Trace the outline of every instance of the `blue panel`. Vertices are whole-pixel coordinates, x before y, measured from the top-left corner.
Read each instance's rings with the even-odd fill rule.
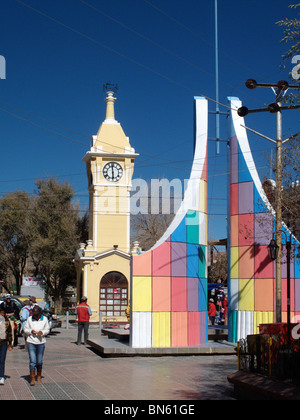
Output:
[[[254,183],[254,212],[257,213],[269,213],[269,211],[267,207],[261,197]]]
[[[194,244],[191,244],[187,243],[187,277],[194,277],[199,278],[199,246]]]
[[[199,247],[199,277],[205,277],[206,275],[206,255],[205,253],[206,247],[201,245]]]
[[[246,164],[246,162],[241,150],[239,146],[238,151],[238,162],[239,178],[239,182],[248,182],[252,181],[252,178],[248,168]]]
[[[187,235],[186,232],[186,216],[185,216],[179,225],[171,235],[171,241],[176,242],[186,242]]]
[[[295,246],[295,260],[294,264],[295,270],[295,278],[299,279],[300,277],[300,253],[299,246]]]
[[[207,279],[201,278],[199,280],[199,311],[207,311]]]

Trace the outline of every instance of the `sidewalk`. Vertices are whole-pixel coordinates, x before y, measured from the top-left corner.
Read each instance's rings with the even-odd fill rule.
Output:
[[[0,400],[171,400],[204,400],[208,399],[221,400],[235,399],[233,395],[233,386],[227,382],[227,376],[236,371],[237,367],[237,357],[232,355],[204,356],[197,356],[129,357],[103,358],[89,346],[77,346],[75,342],[77,337],[77,329],[73,325],[68,330],[64,328],[57,329],[48,337],[44,359],[43,376],[43,383],[30,388],[29,382],[28,354],[23,348],[24,339],[20,338],[18,347],[7,354],[6,365],[6,380],[5,385],[0,387]],[[90,327],[90,341],[99,338],[99,328]]]

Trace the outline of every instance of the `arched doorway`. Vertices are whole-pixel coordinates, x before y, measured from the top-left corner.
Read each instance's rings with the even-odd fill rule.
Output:
[[[109,272],[102,277],[100,284],[100,310],[104,316],[111,316],[116,317],[125,315],[125,310],[128,304],[128,282],[125,276],[119,272],[113,271]]]

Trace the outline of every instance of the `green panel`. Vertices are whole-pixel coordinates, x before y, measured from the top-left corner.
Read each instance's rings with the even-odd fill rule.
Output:
[[[237,341],[237,331],[238,315],[238,311],[232,311],[229,313],[228,324],[229,322],[228,329],[228,341],[231,342],[236,343]]]
[[[187,241],[188,243],[199,244],[199,213],[196,211],[188,211],[187,214],[187,220],[186,218],[187,226]]]

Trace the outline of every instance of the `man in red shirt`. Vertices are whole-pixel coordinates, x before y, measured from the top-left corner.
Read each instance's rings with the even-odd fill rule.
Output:
[[[214,303],[214,300],[211,298],[209,302],[209,304],[208,315],[210,319],[211,325],[214,325],[215,321],[216,313],[216,307]]]
[[[86,346],[88,338],[89,321],[90,317],[92,314],[91,310],[88,304],[87,303],[87,298],[83,296],[80,300],[80,304],[78,305],[77,306],[75,312],[77,316],[78,320],[78,328],[77,345],[81,345],[82,330],[83,332],[84,330],[84,343]]]

